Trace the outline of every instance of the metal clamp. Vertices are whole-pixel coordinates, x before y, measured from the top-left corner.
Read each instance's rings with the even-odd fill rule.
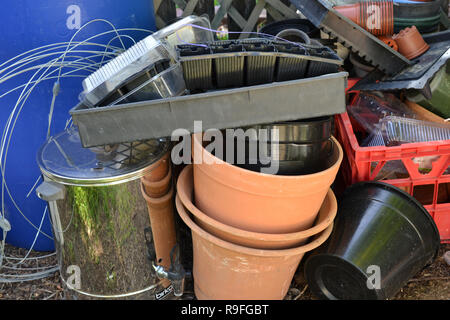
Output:
[[[158,278],[163,279],[167,279],[171,281],[173,286],[174,295],[178,297],[183,295],[184,289],[184,285],[186,274],[185,270],[180,262],[180,257],[179,246],[177,243],[172,249],[170,254],[171,264],[169,270],[166,270],[162,265],[156,265],[152,261],[152,266]]]
[[[45,181],[36,188],[36,193],[39,198],[43,200],[48,202],[51,220],[53,227],[54,231],[55,239],[61,246],[64,244],[64,240],[62,227],[59,213],[56,201],[64,199],[64,195],[65,189],[63,185],[53,182],[49,181]]]

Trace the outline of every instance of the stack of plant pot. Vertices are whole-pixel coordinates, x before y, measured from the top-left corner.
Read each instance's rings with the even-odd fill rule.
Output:
[[[410,26],[415,25],[421,33],[430,33],[438,31],[441,17],[441,10],[444,16],[448,14],[448,0],[420,0],[399,1],[397,0],[394,9],[394,32],[398,32],[403,29]]]
[[[235,138],[235,156],[234,163],[242,168],[254,171],[269,173],[270,170],[262,171],[263,168],[270,168],[275,161],[277,163],[276,174],[281,175],[301,175],[314,173],[324,170],[328,165],[328,161],[333,149],[333,143],[331,139],[332,123],[333,116],[324,116],[315,118],[292,121],[280,122],[272,124],[257,125],[244,128],[247,135]],[[239,142],[245,145],[245,153],[244,162],[238,154]]]
[[[388,35],[392,35],[394,31],[394,9],[392,0],[379,0],[377,1],[367,1],[351,4],[339,6],[335,6],[334,9],[344,16],[348,18],[369,32],[377,36]]]
[[[333,145],[333,151],[329,156],[327,168],[315,173],[299,175],[286,175],[266,174],[242,168],[224,161],[205,149],[202,133],[193,134],[193,150],[194,164],[186,167],[178,177],[176,204],[179,215],[192,231],[193,251],[193,272],[195,296],[199,299],[218,299],[231,300],[264,299],[277,300],[285,297],[297,268],[305,253],[318,247],[325,242],[331,233],[337,210],[337,201],[330,187],[335,179],[343,157],[342,148],[334,137],[329,138]]]
[[[333,7],[335,10],[369,32],[376,36],[388,46],[392,49],[398,52],[410,60],[415,59],[427,51],[429,47],[425,42],[418,28],[414,19],[407,22],[402,29],[397,29],[398,33],[394,34],[394,21],[401,18],[394,16],[394,4],[392,0],[376,0],[372,1],[367,1]],[[400,4],[410,6],[412,11],[415,5],[418,12],[422,9],[420,5],[410,4]],[[439,19],[440,1],[436,0],[437,18],[439,24]],[[357,62],[355,68],[365,70]],[[399,9],[397,8],[397,16]]]
[[[160,160],[153,165],[141,179],[141,191],[143,196],[146,201],[149,214],[153,244],[156,257],[150,257],[155,259],[156,264],[162,266],[168,271],[171,266],[170,254],[176,243],[176,233],[175,229],[173,201],[174,189],[172,183],[172,173],[169,156],[171,152],[167,152]],[[162,282],[162,286],[166,288],[170,285],[170,281],[165,278]]]

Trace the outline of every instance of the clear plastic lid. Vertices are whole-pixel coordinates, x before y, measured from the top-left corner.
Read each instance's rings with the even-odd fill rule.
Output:
[[[423,142],[443,140],[450,140],[450,124],[429,122],[415,119],[410,119],[394,116],[388,116],[380,120],[380,129],[383,134],[386,146],[390,146],[405,143]]]

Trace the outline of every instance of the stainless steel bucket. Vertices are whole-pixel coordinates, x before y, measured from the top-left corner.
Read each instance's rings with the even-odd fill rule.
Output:
[[[282,122],[273,124],[259,125],[243,128],[245,134],[236,137],[236,142],[245,143],[245,158],[243,162],[237,155],[234,164],[245,169],[256,171],[261,171],[262,168],[273,166],[276,161],[278,168],[277,175],[293,175],[310,174],[324,170],[328,166],[329,158],[333,151],[333,144],[330,138],[332,129],[332,117],[328,116],[302,120]],[[235,150],[236,155],[240,147],[236,145]]]
[[[292,143],[282,143],[278,144],[272,143],[263,143],[252,141],[246,142],[246,156],[245,163],[241,164],[237,161],[236,162],[239,167],[254,171],[261,171],[262,168],[272,166],[276,161],[278,168],[277,175],[294,175],[311,174],[325,170],[329,165],[329,160],[330,156],[333,152],[333,143],[330,139],[319,142],[315,143],[294,144]]]
[[[155,294],[164,289],[159,285],[160,281],[152,271],[152,263],[148,256],[152,249],[150,225],[146,202],[142,196],[140,186],[140,177],[153,168],[169,149],[169,142],[162,140],[155,140],[118,145],[106,148],[86,149],[82,147],[76,128],[69,129],[49,139],[41,148],[36,157],[45,181],[36,190],[39,197],[48,203],[55,236],[55,243],[61,270],[61,277],[66,287],[67,298],[72,299],[128,298],[137,299],[155,299]]]
[[[330,138],[332,129],[332,116],[322,117],[293,121],[281,122],[273,124],[257,125],[244,128],[244,130],[255,129],[248,131],[249,140],[258,140],[258,134],[260,134],[260,130],[266,131],[268,141],[273,141],[275,137],[273,136],[274,130],[278,130],[278,143],[295,143],[297,144],[321,142]]]

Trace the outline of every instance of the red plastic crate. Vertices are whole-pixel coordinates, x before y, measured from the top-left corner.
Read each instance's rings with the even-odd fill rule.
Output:
[[[450,243],[450,174],[444,174],[450,164],[450,140],[421,143],[411,143],[393,147],[363,147],[359,146],[352,123],[347,113],[335,116],[336,137],[341,144],[345,152],[344,158],[341,168],[341,172],[344,182],[347,186],[357,182],[375,180],[384,166],[391,161],[396,160],[401,161],[409,176],[395,179],[380,180],[386,183],[396,186],[413,196],[422,203],[434,220],[439,230],[442,243]],[[419,172],[419,165],[414,162],[415,157],[436,156],[437,160],[432,163],[432,168],[428,173]]]

